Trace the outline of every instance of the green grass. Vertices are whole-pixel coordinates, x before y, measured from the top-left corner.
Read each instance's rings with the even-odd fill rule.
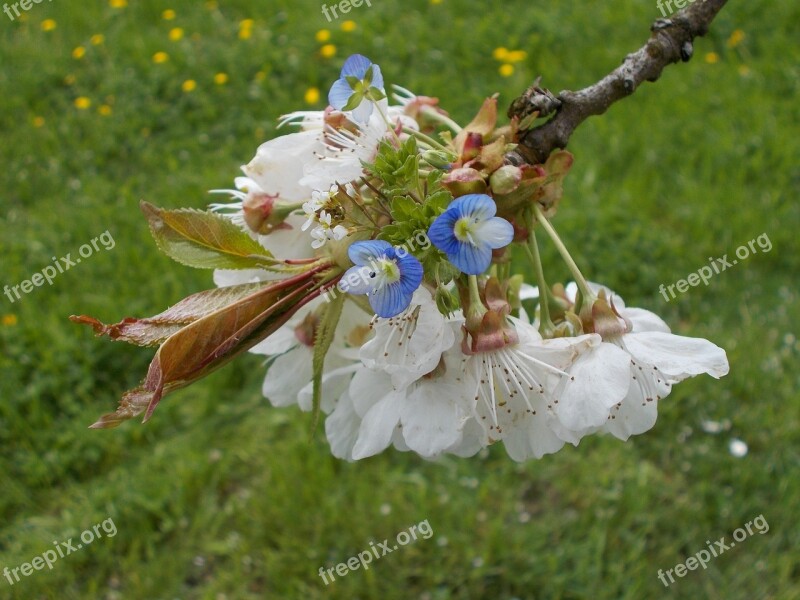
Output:
[[[304,92],[314,85],[324,94],[348,54],[360,51],[380,63],[387,80],[439,99],[458,121],[468,121],[484,97],[498,91],[504,107],[539,73],[553,90],[589,85],[642,43],[650,22],[659,15],[654,2],[554,3],[508,0],[500,5],[451,0],[434,5],[421,1],[377,0],[348,14],[359,27],[349,34],[324,20],[317,0],[231,1],[209,10],[204,3],[136,1],[125,9],[59,0],[33,5],[23,23],[0,16],[0,160],[1,285],[15,285],[108,229],[116,243],[12,304],[0,295],[7,324],[0,326],[0,565],[13,568],[110,516],[119,530],[10,587],[0,576],[1,598],[212,599],[301,598],[566,598],[799,599],[800,415],[798,363],[800,182],[796,100],[800,82],[797,2],[730,3],[696,47],[696,57],[580,127],[569,146],[576,158],[556,224],[590,278],[608,284],[633,304],[659,312],[678,333],[709,338],[728,350],[732,373],[720,381],[705,377],[685,382],[663,403],[655,429],[625,444],[598,436],[539,461],[515,465],[498,446],[471,460],[447,459],[434,463],[394,451],[351,465],[332,458],[321,433],[309,442],[310,418],[296,410],[275,410],[259,395],[263,369],[256,356],[247,356],[201,383],[168,398],[145,427],[133,421],[113,431],[89,431],[87,425],[116,406],[118,396],[142,377],[151,353],[99,340],[66,319],[71,314],[90,314],[107,321],[156,313],[191,292],[211,287],[210,274],[181,267],[157,252],[136,205],[141,198],[167,207],[206,205],[210,188],[228,187],[260,142],[274,135],[276,116],[304,106]],[[325,587],[318,567],[334,565],[426,518],[435,533]],[[770,253],[759,253],[667,304],[657,291],[765,232],[774,245]],[[771,526],[666,589],[656,576],[761,514]],[[510,78],[501,77],[491,51],[498,46],[526,49],[529,55]],[[313,34],[328,25],[338,55],[323,59]],[[713,436],[700,428],[703,419],[730,420],[730,429]],[[551,248],[546,249],[548,274],[568,277]],[[734,436],[749,444],[745,458],[732,457],[727,445]],[[238,39],[240,20],[254,18],[252,38]],[[735,49],[725,43],[737,27],[747,36]],[[169,41],[172,26],[185,29],[183,40]],[[74,107],[79,96],[92,100],[88,111]],[[174,22],[160,18],[165,7],[177,10]],[[223,87],[212,82],[218,71],[230,75]],[[153,64],[157,51],[169,52],[169,62]],[[40,30],[45,18],[58,22],[54,31]],[[197,81],[196,91],[181,91],[186,79]],[[83,59],[71,58],[76,46],[87,48]]]

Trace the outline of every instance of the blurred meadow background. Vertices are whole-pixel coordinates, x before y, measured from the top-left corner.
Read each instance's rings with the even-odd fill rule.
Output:
[[[0,599],[197,599],[318,598],[479,599],[800,598],[800,406],[797,361],[800,351],[798,118],[800,6],[792,0],[729,3],[695,47],[695,56],[579,128],[569,145],[576,158],[555,223],[591,279],[611,286],[630,304],[656,311],[680,334],[705,337],[727,349],[732,373],[718,382],[706,376],[685,382],[661,403],[656,428],[626,443],[597,435],[539,461],[515,465],[498,446],[473,459],[431,462],[393,451],[352,465],[332,458],[321,427],[310,441],[311,418],[298,410],[275,409],[259,394],[265,367],[249,354],[206,380],[167,398],[147,426],[133,420],[110,432],[86,429],[143,376],[153,352],[95,339],[89,329],[68,322],[70,314],[90,314],[108,322],[156,313],[190,293],[212,287],[211,273],[178,266],[157,251],[137,204],[141,198],[165,207],[203,207],[212,201],[206,190],[229,187],[261,142],[276,135],[277,116],[298,109],[321,109],[345,57],[359,51],[380,64],[387,81],[439,99],[457,121],[468,122],[484,98],[498,91],[503,109],[539,75],[551,90],[580,88],[599,79],[645,41],[650,23],[660,15],[654,1],[477,3],[467,0],[373,0],[328,23],[317,0],[55,2],[35,4],[14,21],[0,13],[0,240],[0,285],[16,285],[107,230],[115,242],[17,301],[0,298],[0,567],[13,568],[110,517],[119,529],[11,586],[0,576]],[[434,533],[326,586],[317,573],[427,518]],[[761,251],[668,303],[657,291],[764,233],[773,244],[770,252]],[[770,526],[666,588],[656,576],[761,514]],[[568,277],[550,246],[545,246],[547,272]]]

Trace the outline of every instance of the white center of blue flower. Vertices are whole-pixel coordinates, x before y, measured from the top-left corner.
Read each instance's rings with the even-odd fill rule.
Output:
[[[471,216],[464,216],[456,221],[454,228],[454,234],[457,240],[461,242],[468,242],[477,246],[474,236],[479,219]]]

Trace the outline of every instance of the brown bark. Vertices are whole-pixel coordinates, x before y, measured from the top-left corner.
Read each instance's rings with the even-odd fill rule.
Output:
[[[538,80],[510,105],[508,116],[523,119],[538,111],[540,118],[554,115],[544,123],[521,132],[517,149],[506,155],[506,162],[512,164],[528,163],[533,164],[543,163],[554,149],[565,148],[574,130],[590,116],[603,114],[612,104],[630,95],[645,81],[656,81],[666,66],[679,61],[688,61],[692,56],[694,39],[705,34],[710,24],[728,0],[698,0],[666,19],[659,19],[652,24],[650,38],[644,46],[626,57],[620,66],[596,83],[577,91],[566,90],[554,95],[539,86]]]

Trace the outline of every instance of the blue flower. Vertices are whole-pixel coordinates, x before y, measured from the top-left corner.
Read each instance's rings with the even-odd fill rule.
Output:
[[[428,231],[428,235],[432,243],[446,254],[449,261],[465,274],[478,275],[487,270],[491,262],[492,250],[505,247],[514,239],[514,227],[506,220],[496,216],[496,204],[490,196],[483,194],[469,194],[454,200],[442,214],[433,222]]]
[[[408,307],[414,292],[421,284],[423,277],[423,267],[419,261],[402,248],[396,249],[387,242],[379,240],[354,242],[348,249],[348,256],[356,266],[350,268],[344,275],[339,288],[354,294],[366,294],[372,308],[379,317],[392,317],[400,313]]]
[[[374,103],[386,97],[383,87],[384,83],[380,68],[363,55],[356,54],[349,57],[344,64],[339,78],[332,86],[329,92],[328,99],[331,106],[338,110],[345,111],[352,111],[352,118],[357,123],[367,123],[372,113]]]

